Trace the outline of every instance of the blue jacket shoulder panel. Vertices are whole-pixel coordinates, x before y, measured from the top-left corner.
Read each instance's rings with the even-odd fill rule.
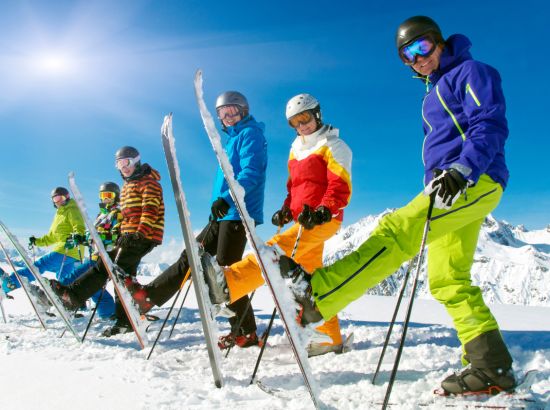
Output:
[[[253,117],[249,115],[232,127],[227,127],[226,131],[228,138],[224,148],[233,168],[235,178],[245,191],[245,201],[249,214],[257,224],[263,223],[263,210],[265,183],[267,166],[267,142],[264,135],[265,125],[256,121]],[[222,220],[241,220],[231,196],[221,168],[218,169],[213,191],[212,202],[221,196],[230,206],[228,213]]]

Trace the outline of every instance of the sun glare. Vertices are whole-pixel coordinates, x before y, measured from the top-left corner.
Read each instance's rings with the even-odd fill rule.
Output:
[[[47,75],[57,75],[70,73],[74,68],[74,63],[70,57],[66,55],[58,54],[45,54],[37,57],[35,61],[35,68],[39,73]]]

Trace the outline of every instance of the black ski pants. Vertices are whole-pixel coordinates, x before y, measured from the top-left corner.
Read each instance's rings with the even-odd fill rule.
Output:
[[[96,265],[92,267],[68,286],[79,300],[82,304],[105,285],[109,277],[105,266],[101,260]],[[117,264],[123,271],[130,275],[135,276],[137,272],[137,268],[142,258],[154,248],[155,244],[147,239],[133,242],[131,247],[126,248],[122,248],[118,257]],[[115,292],[115,317],[119,320],[127,319],[123,308]],[[118,248],[116,248],[108,254],[114,262],[116,258]]]
[[[220,266],[230,265],[242,259],[246,243],[246,233],[241,221],[211,221],[201,232],[196,239],[203,247],[205,251],[216,257],[217,261]],[[185,249],[177,261],[145,287],[151,301],[157,306],[161,306],[167,301],[178,291],[189,268],[188,258]],[[250,298],[246,295],[228,306],[236,315],[229,319],[233,333],[240,334],[248,334],[256,331],[256,325],[252,307],[247,308]],[[236,328],[242,317],[242,322],[239,329]]]

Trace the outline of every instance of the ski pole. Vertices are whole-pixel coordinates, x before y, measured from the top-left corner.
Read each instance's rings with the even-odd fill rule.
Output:
[[[403,280],[394,311],[386,336],[378,363],[372,379],[372,384],[374,385],[384,357],[393,329],[400,306],[406,287],[413,264],[414,264],[415,258],[413,258],[409,263],[405,274]]]
[[[172,335],[175,328],[175,326],[178,320],[185,302],[185,301],[192,286],[192,278],[190,278],[189,281],[189,285],[187,289],[183,299],[178,310],[178,312],[175,319],[168,337],[168,339],[170,339]]]
[[[83,343],[88,332],[92,322],[103,296],[106,289],[107,283],[105,283],[102,288],[101,292],[95,305],[91,315],[82,338]],[[116,264],[117,263],[121,253],[122,249],[122,247],[118,247],[117,254],[116,254],[114,263]],[[99,261],[98,261],[97,263],[103,263]]]
[[[191,271],[189,267],[187,272],[177,293],[163,322],[155,340],[147,357],[146,360],[149,360],[158,341],[166,324],[169,317],[182,290],[184,285],[188,279]],[[184,298],[182,303],[182,307],[185,300],[185,296]],[[178,316],[179,318],[179,311]],[[187,297],[187,292],[186,295]]]
[[[255,378],[257,373],[258,368],[264,352],[271,329],[276,313],[277,309],[275,307],[272,313],[268,327],[265,332],[263,337],[263,343],[260,350],[251,379],[249,384],[253,384]],[[303,231],[303,227],[304,226],[300,225],[295,243],[293,250],[291,254],[291,259],[295,256],[298,246]]]
[[[240,329],[244,320],[245,316],[248,312],[251,307],[251,304],[255,294],[255,289],[251,294],[249,298],[248,302],[236,326],[237,331]],[[224,357],[227,358],[234,344],[235,339],[235,335],[233,334],[232,333],[231,342]],[[276,235],[278,235],[282,229],[282,225],[279,225],[277,229]]]
[[[149,359],[158,341],[168,319],[170,315],[181,292],[181,291],[191,272],[189,267],[184,278],[176,295],[167,315],[166,316],[160,329],[155,340],[147,357],[147,361]],[[185,294],[177,315],[168,338],[170,338],[178,319],[190,288],[193,280],[189,279],[190,284]],[[213,219],[209,219],[209,222],[202,240],[199,245],[203,246],[207,236],[212,226],[214,221]]]
[[[416,268],[416,272],[410,297],[405,319],[395,361],[390,377],[387,389],[382,408],[384,410],[387,408],[392,389],[396,376],[401,356],[412,311],[413,303],[424,255],[424,251],[431,220],[434,203],[433,197],[431,195],[425,224]]]

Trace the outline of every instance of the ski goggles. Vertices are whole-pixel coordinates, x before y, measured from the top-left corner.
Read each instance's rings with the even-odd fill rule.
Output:
[[[291,117],[288,121],[290,126],[294,128],[298,128],[300,125],[304,125],[310,122],[314,117],[312,112],[308,110],[297,114]]]
[[[63,195],[56,195],[52,197],[52,201],[56,204],[59,204],[65,202],[67,200],[67,196]]]
[[[420,37],[415,40],[411,43],[406,45],[399,49],[399,55],[402,61],[407,65],[412,65],[416,63],[418,56],[424,57],[428,57],[435,51],[437,43],[432,35],[428,34]]]
[[[116,196],[116,193],[107,191],[103,191],[99,193],[99,197],[102,201],[107,200],[114,200]]]
[[[236,117],[241,115],[241,111],[239,107],[235,105],[228,105],[217,108],[217,112],[218,118],[221,120],[232,119]]]
[[[136,164],[140,161],[140,156],[138,155],[137,157],[133,158],[122,158],[115,161],[115,167],[120,170],[125,167],[129,167]]]

